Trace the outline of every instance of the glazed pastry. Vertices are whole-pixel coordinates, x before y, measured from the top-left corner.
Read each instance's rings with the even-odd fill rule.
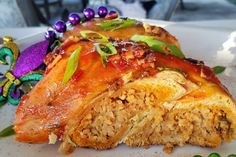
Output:
[[[54,143],[56,139],[62,141],[60,152],[69,153],[77,147],[87,147],[101,150],[113,148],[122,143],[131,146],[146,146],[158,144],[165,145],[165,152],[171,152],[174,146],[189,144],[207,147],[217,147],[224,141],[229,142],[236,138],[236,109],[235,102],[227,90],[216,77],[211,68],[196,60],[186,58],[182,53],[177,39],[160,27],[147,25],[137,21],[130,25],[121,28],[107,29],[101,26],[110,19],[96,18],[79,25],[64,33],[62,44],[46,56],[45,61],[47,68],[42,80],[26,95],[24,95],[17,109],[15,123],[16,141],[31,143]],[[65,79],[70,58],[74,52],[79,52],[79,56],[76,70],[71,77]],[[130,19],[117,19],[123,22]],[[154,45],[150,44],[154,41]]]

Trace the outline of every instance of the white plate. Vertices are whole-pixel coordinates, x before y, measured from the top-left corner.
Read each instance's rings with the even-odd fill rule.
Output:
[[[208,66],[222,65],[227,67],[225,72],[219,76],[224,85],[228,88],[233,96],[236,97],[236,31],[212,28],[191,27],[187,25],[173,23],[165,27],[167,30],[178,38],[184,51],[185,51],[186,56],[205,61]],[[183,157],[190,157],[197,154],[204,156],[208,156],[209,153],[218,152],[222,157],[231,154],[236,154],[236,141],[229,144],[225,143],[216,149],[204,148],[189,145],[182,147],[177,147],[171,155],[165,154],[162,150],[163,146],[153,146],[147,149],[143,148],[131,148],[124,145],[121,145],[114,149],[103,151],[98,151],[91,149],[78,148],[74,153],[69,156],[73,157],[77,156],[84,157],[122,157],[160,157],[164,156]],[[58,144],[54,145],[42,144],[35,144],[33,145],[16,142],[13,137],[0,139],[0,156],[3,157],[54,157],[64,156],[57,152]],[[10,105],[6,105],[0,109],[0,129],[10,125],[14,117],[15,106]],[[17,41],[21,49],[29,45],[42,39],[42,33],[34,36]],[[0,72],[4,70],[1,65]]]

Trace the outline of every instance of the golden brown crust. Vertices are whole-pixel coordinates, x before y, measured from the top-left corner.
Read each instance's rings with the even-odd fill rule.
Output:
[[[186,59],[184,60],[169,54],[167,55],[155,52],[144,44],[131,42],[129,40],[132,35],[137,34],[154,36],[158,39],[175,45],[179,47],[178,40],[162,28],[148,25],[143,26],[139,24],[131,27],[113,31],[105,31],[98,28],[92,20],[81,25],[76,26],[74,30],[66,32],[63,38],[64,42],[59,48],[56,56],[49,54],[46,61],[48,65],[46,73],[44,77],[34,88],[30,93],[23,98],[17,110],[15,123],[16,139],[21,142],[40,143],[48,141],[48,136],[52,133],[58,136],[58,139],[64,140],[59,150],[65,153],[72,152],[76,146],[85,147],[89,147],[97,149],[107,149],[116,147],[120,143],[124,143],[129,146],[148,146],[154,144],[161,144],[165,145],[165,151],[169,153],[175,145],[179,145],[192,144],[202,146],[215,147],[219,145],[224,141],[229,141],[236,138],[236,110],[235,103],[226,90],[215,76],[210,68],[199,62],[195,63]],[[109,40],[117,42],[117,54],[109,57],[106,67],[102,64],[100,56],[94,49],[94,43],[89,41],[80,41],[80,31],[87,29],[94,30],[109,37]],[[71,79],[67,84],[62,84],[63,75],[70,55],[78,46],[82,47],[78,69]],[[157,67],[168,67],[169,70],[160,71]]]

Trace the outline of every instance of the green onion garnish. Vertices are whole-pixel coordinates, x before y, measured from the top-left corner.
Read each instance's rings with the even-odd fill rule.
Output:
[[[52,51],[55,47],[60,46],[61,46],[61,41],[60,40],[56,40],[51,44],[50,48]]]
[[[68,60],[68,61],[65,73],[64,72],[63,82],[64,84],[68,82],[71,78],[75,72],[78,66],[78,63],[80,55],[81,47],[77,47],[79,48],[75,50],[71,55]]]
[[[159,52],[162,53],[167,54],[171,54],[176,56],[180,58],[185,58],[185,57],[182,51],[174,45],[172,44],[170,44],[166,42],[158,40],[152,36],[139,35],[135,35],[131,37],[131,40],[137,42],[143,42],[145,43],[154,50]]]
[[[222,157],[217,153],[212,153],[207,156],[209,157]]]
[[[81,31],[80,32],[81,36],[86,39],[92,41],[92,42],[103,43],[109,42],[107,37],[97,32],[89,30],[83,30]]]
[[[109,42],[108,38],[105,36],[97,32],[89,30],[82,30],[84,31],[80,31],[81,36],[86,39],[96,43],[95,45],[95,49],[100,55],[102,59],[102,62],[105,66],[107,61],[108,56],[112,55],[117,54],[117,51],[115,47],[110,43]]]
[[[227,156],[229,157],[236,157],[236,154],[231,154],[229,155]]]
[[[224,71],[226,68],[222,66],[216,66],[212,68],[212,69],[215,74],[219,74],[223,72],[224,72]]]
[[[15,131],[13,129],[14,125],[11,125],[7,127],[0,131],[0,137],[5,137],[10,136],[15,134]]]
[[[102,58],[103,65],[104,64],[108,61],[107,60],[108,56],[112,55],[117,54],[117,51],[115,47],[110,43],[98,43],[95,47],[96,51],[99,53]]]
[[[104,30],[114,30],[128,27],[136,24],[137,22],[136,20],[132,19],[127,19],[115,18],[117,19],[108,20],[95,24],[99,26]]]

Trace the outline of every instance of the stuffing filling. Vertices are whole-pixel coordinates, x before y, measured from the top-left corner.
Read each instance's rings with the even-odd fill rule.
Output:
[[[198,89],[198,86],[184,78],[185,77],[176,73],[178,72],[168,72],[172,75],[166,75],[165,71],[163,75],[157,74],[156,78],[144,78],[140,80],[129,83],[113,92],[108,91],[107,94],[93,104],[91,110],[88,112],[84,113],[82,120],[79,122],[68,131],[67,136],[75,145],[82,147],[92,147],[96,149],[107,149],[116,147],[120,143],[124,143],[129,146],[142,146],[146,147],[150,145],[159,144],[164,144],[164,152],[171,153],[175,145],[176,146],[182,146],[186,144],[190,144],[202,146],[217,147],[224,140],[231,141],[233,132],[231,128],[231,122],[228,120],[227,115],[224,110],[213,106],[208,106],[203,104],[195,103],[193,107],[179,108],[175,106],[179,103],[178,100],[191,91]]]

